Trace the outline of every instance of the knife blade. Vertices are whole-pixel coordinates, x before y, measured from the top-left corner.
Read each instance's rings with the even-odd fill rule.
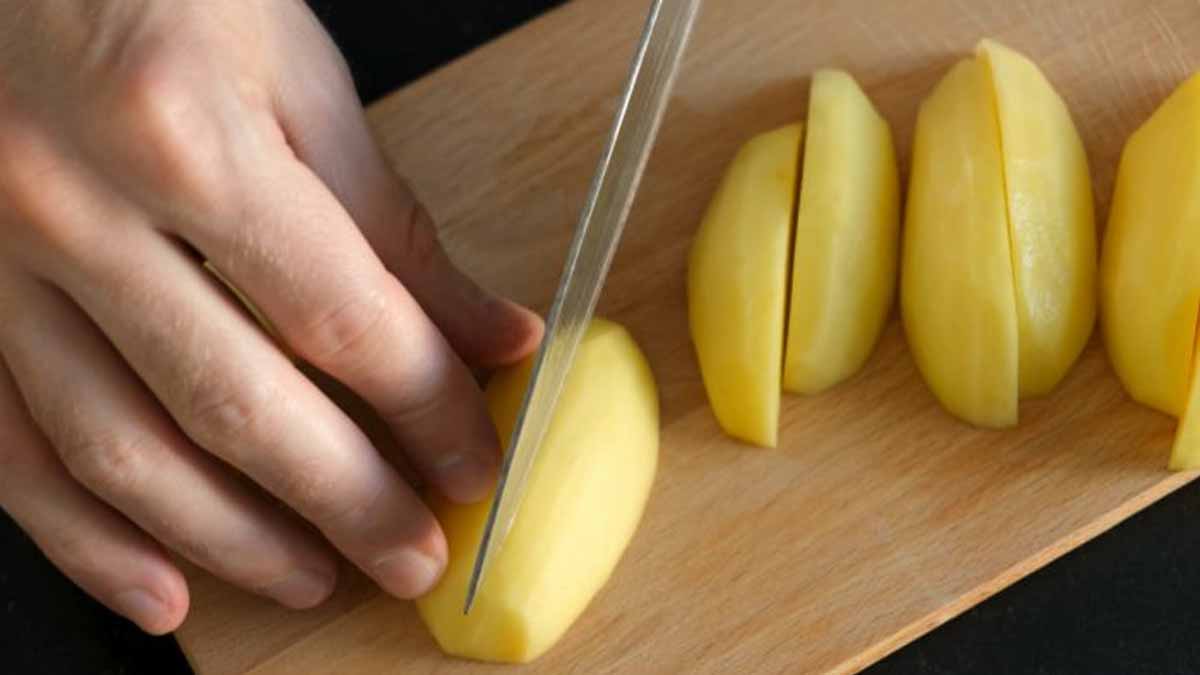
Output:
[[[579,221],[547,320],[545,337],[535,357],[532,373],[510,439],[473,567],[463,611],[468,615],[486,575],[488,565],[507,537],[519,509],[529,475],[578,346],[591,319],[658,130],[701,0],[655,0],[651,6],[610,134]]]

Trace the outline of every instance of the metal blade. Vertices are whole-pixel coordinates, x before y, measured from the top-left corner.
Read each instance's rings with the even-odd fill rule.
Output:
[[[505,540],[520,506],[530,471],[554,411],[555,406],[579,343],[591,319],[662,118],[688,36],[702,0],[654,0],[607,145],[597,171],[568,254],[560,284],[548,316],[545,337],[535,359],[530,382],[516,420],[467,591],[464,612],[468,614],[484,579],[489,561]]]

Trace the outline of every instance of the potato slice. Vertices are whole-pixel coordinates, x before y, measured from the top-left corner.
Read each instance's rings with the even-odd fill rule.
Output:
[[[1005,427],[1016,423],[1018,394],[1018,326],[1003,179],[1003,167],[991,84],[986,68],[973,58],[956,63],[920,107],[915,133],[902,262],[901,303],[904,326],[915,361],[935,396],[951,413],[981,426]]]
[[[814,394],[834,385],[856,372],[870,355],[895,299],[899,225],[899,190],[897,166],[890,128],[850,75],[836,70],[816,71],[812,80],[794,241],[791,290],[783,382],[786,391]]]
[[[548,650],[565,632],[607,580],[636,530],[656,472],[659,425],[657,391],[649,365],[629,333],[617,324],[597,319],[589,328],[581,344],[530,478],[518,517],[502,548],[498,551],[470,614],[463,615],[463,602],[476,551],[491,499],[472,505],[456,505],[435,497],[430,500],[449,541],[450,562],[441,583],[430,593],[416,602],[419,613],[443,651],[458,656],[494,662],[528,662]],[[487,389],[488,405],[501,437],[508,439],[530,375],[531,360],[494,376]]]
[[[1084,147],[1066,106],[1036,65],[1024,56],[992,40],[983,40],[977,49],[978,57],[988,68],[994,93],[1003,163],[1018,325],[1019,396],[1044,395],[1055,387],[1076,360],[1089,339],[1095,323],[1097,247],[1089,171]]]
[[[789,251],[803,125],[795,123],[748,140],[731,163],[704,216],[690,252],[688,284],[689,317],[692,336],[710,403],[720,426],[732,436],[761,446],[776,446],[782,375]]]
[[[1134,400],[1184,419],[1172,453],[1171,468],[1200,468],[1200,419],[1200,394],[1194,381],[1189,403],[1189,380],[1193,378],[1198,314],[1200,310],[1200,74],[1181,85],[1128,140],[1120,162],[1101,262],[1101,318],[1107,349],[1116,372]]]

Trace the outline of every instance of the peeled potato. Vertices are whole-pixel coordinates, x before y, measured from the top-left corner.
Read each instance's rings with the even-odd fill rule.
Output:
[[[1085,346],[1095,325],[1097,248],[1092,194],[1086,154],[1067,107],[1035,64],[1023,56],[991,40],[982,41],[978,57],[988,66],[994,91],[1003,162],[1019,336],[1019,390],[1021,397],[1047,394],[1063,378]]]
[[[974,424],[996,428],[1016,424],[1020,397],[1046,394],[1062,380],[1085,346],[1095,322],[1096,242],[1089,173],[1083,147],[1064,103],[1032,61],[1005,47],[987,39],[980,44],[976,57],[956,64],[921,108],[914,143],[901,279],[902,317],[916,362],[934,394],[949,411]]]
[[[973,423],[988,426],[1006,426],[1016,423],[1018,383],[1018,332],[1004,190],[1003,165],[989,79],[983,65],[970,58],[955,65],[920,107],[914,139],[902,265],[901,304],[905,329],[915,361],[934,394],[950,412]]]
[[[456,505],[435,497],[430,502],[448,539],[450,559],[443,579],[432,592],[417,601],[419,613],[443,651],[453,655],[492,662],[528,662],[545,652],[564,634],[608,579],[634,533],[648,497],[657,467],[659,418],[656,386],[647,362],[629,333],[617,324],[597,319],[589,328],[581,344],[531,474],[518,516],[503,546],[497,552],[470,614],[462,614],[467,585],[491,499],[472,505]],[[496,375],[486,388],[489,408],[501,437],[508,439],[530,375],[531,361]]]
[[[694,344],[710,403],[721,428],[734,437],[762,446],[776,445],[780,401],[790,241],[803,125],[797,123],[757,136],[744,145],[731,163],[702,221],[690,252],[688,286],[689,320]]]
[[[876,344],[894,301],[898,252],[899,214],[899,187],[897,166],[890,128],[850,75],[833,69],[815,72],[812,80],[794,239],[791,290],[783,381],[785,390],[805,394],[817,393],[842,381],[861,368]]]
[[[1130,394],[1140,402],[1182,419],[1169,464],[1174,469],[1200,468],[1200,387],[1194,377],[1198,318],[1200,314],[1200,74],[1181,85],[1128,140],[1120,162],[1101,262],[1101,316],[1107,350],[1116,372]]]

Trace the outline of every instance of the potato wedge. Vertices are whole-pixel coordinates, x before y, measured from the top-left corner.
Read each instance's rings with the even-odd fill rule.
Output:
[[[957,62],[920,107],[915,134],[902,259],[901,304],[904,326],[913,356],[928,385],[947,411],[980,426],[1003,427],[1016,424],[1018,393],[1018,325],[1003,178],[1003,166],[991,84],[986,68],[973,58]]]
[[[1036,65],[1024,56],[992,40],[982,40],[976,53],[988,68],[994,93],[1003,163],[1019,335],[1019,396],[1047,395],[1072,367],[1091,335],[1096,321],[1096,271],[1098,254],[1089,170],[1084,148],[1066,105]]]
[[[822,70],[813,74],[805,136],[794,242],[783,383],[786,391],[803,394],[815,394],[844,380],[861,368],[873,349],[894,303],[897,278],[899,222],[899,183],[896,158],[890,128],[851,76],[838,70]]]
[[[502,548],[498,551],[469,616],[462,613],[466,589],[491,499],[472,505],[456,505],[434,496],[430,501],[449,542],[450,562],[441,583],[430,593],[416,602],[419,613],[443,651],[453,655],[493,662],[528,662],[548,650],[566,631],[605,584],[634,533],[646,504],[657,467],[659,428],[657,391],[652,373],[638,346],[622,326],[597,318],[584,337],[558,403],[556,412],[533,468],[520,513]],[[531,360],[498,374],[488,384],[487,401],[501,438],[509,438],[531,370]]]
[[[1200,314],[1200,75],[1194,75],[1175,91],[1128,140],[1120,161],[1101,261],[1101,319],[1107,350],[1118,377],[1135,400],[1182,419],[1169,464],[1174,469],[1200,468],[1200,392],[1194,377],[1198,318]]]
[[[773,446],[777,443],[791,233],[803,126],[797,123],[754,137],[740,149],[724,176],[703,218],[690,253],[688,273],[689,326],[710,403],[720,426],[732,436],[762,446]]]

